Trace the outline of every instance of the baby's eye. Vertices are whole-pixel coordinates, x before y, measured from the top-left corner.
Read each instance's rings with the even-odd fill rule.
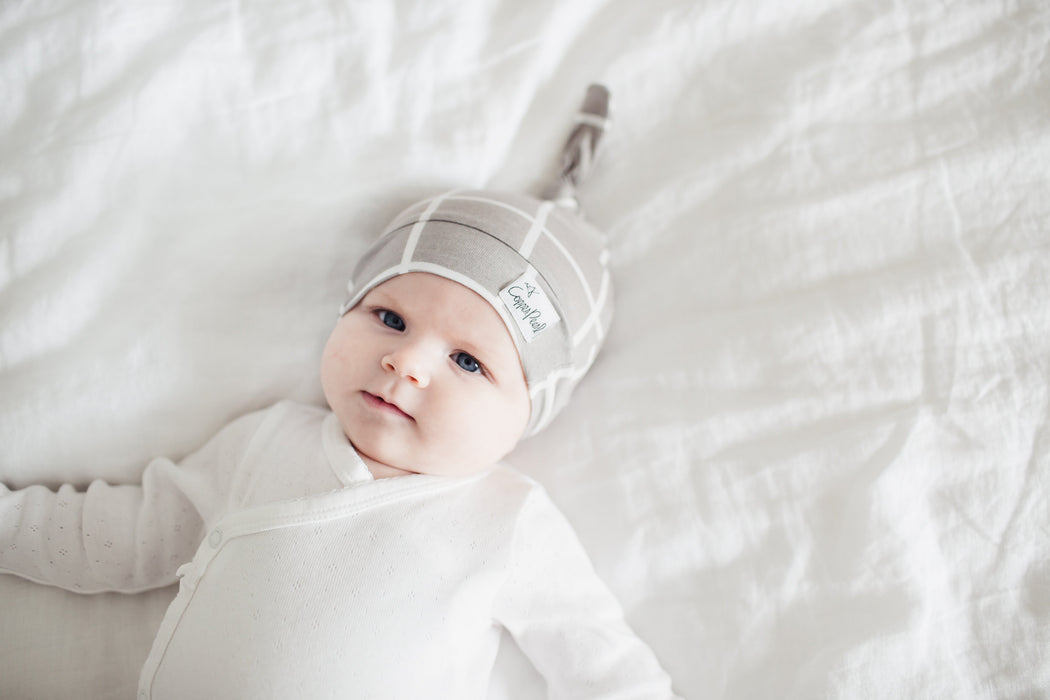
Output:
[[[405,324],[402,318],[397,314],[388,310],[379,310],[377,314],[381,322],[388,327],[398,331],[405,331]]]
[[[481,365],[474,357],[464,352],[458,352],[452,356],[454,360],[460,368],[467,372],[472,373],[481,372]]]

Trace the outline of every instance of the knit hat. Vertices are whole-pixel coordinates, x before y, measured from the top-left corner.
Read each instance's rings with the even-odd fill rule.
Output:
[[[565,148],[559,177],[541,199],[524,194],[478,190],[449,192],[413,204],[398,215],[357,263],[349,286],[350,296],[340,312],[347,313],[374,287],[395,276],[411,272],[429,272],[462,284],[488,301],[499,314],[510,333],[520,357],[530,396],[531,412],[525,435],[532,435],[548,424],[567,402],[574,387],[593,363],[607,332],[612,316],[612,288],[602,234],[580,217],[574,190],[591,166],[598,141],[608,122],[608,90],[591,85]]]

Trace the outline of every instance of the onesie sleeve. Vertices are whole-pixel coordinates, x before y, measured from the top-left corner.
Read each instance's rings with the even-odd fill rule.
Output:
[[[81,593],[112,591],[130,593],[168,585],[176,580],[176,568],[192,558],[208,522],[225,508],[241,462],[264,414],[256,412],[229,424],[199,450],[177,464],[167,459],[155,459],[144,469],[141,485],[112,485],[97,479],[82,492],[67,484],[54,490],[38,485],[12,491],[0,483],[0,573],[11,573],[27,579]]]
[[[495,602],[495,619],[508,630],[528,658],[547,681],[549,698],[582,698],[653,699],[676,698],[667,675],[648,646],[629,627],[617,600],[597,575],[571,526],[542,490],[537,489],[523,509],[515,531],[512,558],[506,580]]]

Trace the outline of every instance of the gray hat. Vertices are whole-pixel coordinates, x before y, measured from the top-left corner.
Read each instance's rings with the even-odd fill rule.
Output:
[[[413,204],[398,215],[356,265],[342,313],[349,311],[374,287],[395,276],[411,272],[429,272],[462,284],[486,299],[501,316],[518,350],[530,394],[531,412],[525,435],[532,435],[548,424],[567,402],[573,388],[593,363],[607,332],[612,316],[612,287],[602,233],[580,218],[575,201],[575,186],[589,167],[607,115],[608,93],[599,86],[592,86],[567,146],[559,181],[550,189],[551,199],[541,199],[524,194],[487,191],[453,191]]]

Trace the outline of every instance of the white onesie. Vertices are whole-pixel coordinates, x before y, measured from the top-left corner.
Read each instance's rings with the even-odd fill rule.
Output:
[[[0,486],[0,571],[84,593],[106,590],[133,592],[181,581],[140,676],[140,698],[311,698],[484,698],[502,627],[508,630],[548,683],[550,697],[673,698],[669,680],[651,652],[625,624],[618,603],[595,574],[572,529],[539,485],[504,465],[470,477],[407,476],[374,481],[329,411],[287,402],[232,422],[202,449],[179,464],[156,459],[145,469],[142,487],[94,483],[82,494],[65,485],[57,493],[40,486],[12,492]]]

